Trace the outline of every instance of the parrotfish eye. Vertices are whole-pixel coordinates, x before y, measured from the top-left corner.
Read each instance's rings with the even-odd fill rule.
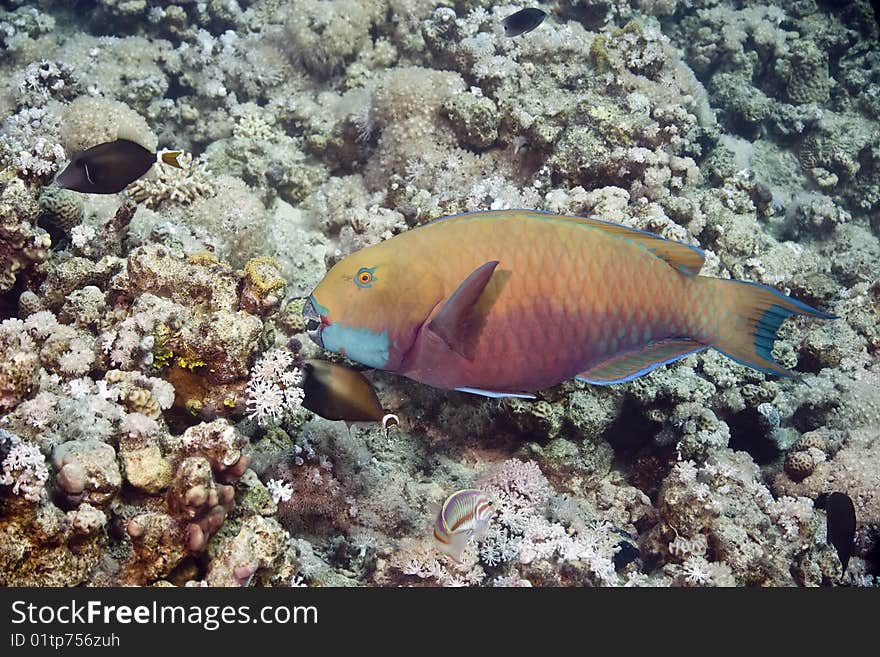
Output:
[[[374,273],[375,267],[373,268],[363,268],[359,269],[355,277],[355,281],[358,286],[364,288],[371,287],[371,285],[374,280]]]

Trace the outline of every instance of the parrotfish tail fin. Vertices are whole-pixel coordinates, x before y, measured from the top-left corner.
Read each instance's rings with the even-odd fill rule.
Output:
[[[742,281],[704,278],[705,284],[712,287],[714,307],[726,320],[719,327],[716,335],[709,338],[712,346],[737,362],[763,372],[786,377],[798,377],[795,373],[781,366],[771,355],[778,330],[785,319],[794,315],[802,315],[825,319],[836,319],[834,315],[817,310],[768,286]]]
[[[177,168],[182,169],[183,165],[181,159],[183,155],[183,151],[179,150],[173,150],[163,149],[157,152],[157,161]]]

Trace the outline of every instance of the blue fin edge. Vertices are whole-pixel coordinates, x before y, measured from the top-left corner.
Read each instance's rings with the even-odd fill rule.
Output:
[[[800,314],[829,320],[838,319],[837,315],[818,310],[807,304],[793,297],[786,295],[770,286],[755,282],[732,279],[736,283],[760,288],[768,291],[781,300],[793,305],[797,310],[789,309],[775,303],[766,309],[755,325],[755,338],[754,345],[756,353],[763,358],[778,365],[771,353],[777,337],[777,333],[783,322],[789,317]],[[718,348],[723,355],[740,364],[767,374],[781,375],[779,371],[741,360]],[[798,374],[791,372],[787,372],[783,376],[794,378],[800,378]],[[780,364],[779,369],[785,369]]]
[[[798,308],[798,312],[792,311],[783,307],[773,306],[779,310],[786,313],[785,318],[798,313],[823,319],[838,319],[839,317],[833,314],[821,311],[801,301],[794,297],[789,296],[770,286],[760,283],[735,279],[728,279],[733,282],[763,289],[771,293],[782,300],[792,304]],[[765,320],[762,318],[761,323]]]
[[[456,391],[469,393],[483,396],[494,399],[505,398],[536,399],[535,395],[527,393],[509,393],[493,391],[467,387],[455,387]]]

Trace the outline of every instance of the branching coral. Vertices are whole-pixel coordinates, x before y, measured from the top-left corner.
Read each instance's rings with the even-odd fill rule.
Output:
[[[275,349],[264,353],[252,370],[246,390],[247,398],[247,407],[249,416],[261,424],[266,424],[277,421],[283,415],[296,411],[300,406],[304,397],[304,392],[301,386],[303,379],[300,369],[293,366],[293,357],[287,350]]]

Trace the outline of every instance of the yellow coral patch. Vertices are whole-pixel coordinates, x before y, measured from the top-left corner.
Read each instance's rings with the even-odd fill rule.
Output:
[[[173,352],[169,351],[168,352],[158,353],[154,351],[153,354],[153,366],[159,369],[165,368],[172,363],[173,357]]]
[[[589,51],[589,57],[598,71],[602,72],[607,68],[608,64],[607,39],[605,35],[599,34],[601,35],[596,36],[591,45]]]
[[[218,263],[216,256],[211,251],[201,251],[190,254],[187,258],[187,262],[194,265],[212,265]]]
[[[190,370],[193,370],[206,365],[205,361],[198,359],[193,359],[191,360],[180,355],[177,359],[177,364],[182,368]]]
[[[281,275],[281,265],[273,258],[266,256],[262,256],[254,258],[247,262],[244,268],[244,276],[251,284],[255,290],[260,296],[264,296],[270,293],[279,290],[287,284]]]

